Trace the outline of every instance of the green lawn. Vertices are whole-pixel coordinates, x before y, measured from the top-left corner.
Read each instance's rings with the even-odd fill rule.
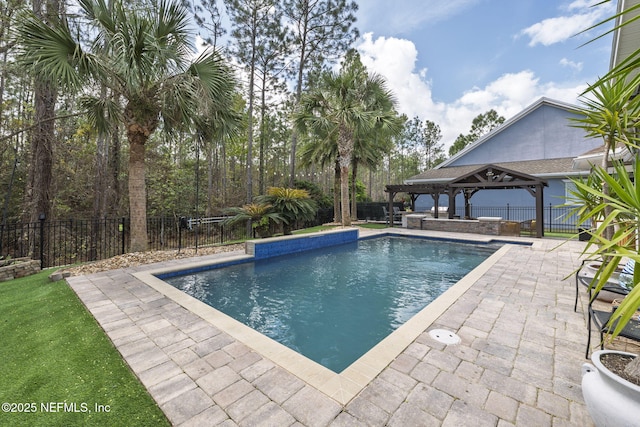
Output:
[[[357,227],[372,229],[382,229],[387,228],[390,226],[386,224],[376,223],[361,223],[356,225],[359,226]]]
[[[5,426],[112,426],[160,426],[170,424],[142,385],[132,373],[104,333],[65,281],[49,282],[49,270],[33,276],[0,283],[0,317],[2,341],[0,345],[0,399],[3,405],[0,415],[0,425]]]
[[[318,226],[310,227],[302,229],[295,230],[291,233],[296,234],[306,234],[311,233],[328,230],[338,227],[336,226],[328,226],[320,225]]]

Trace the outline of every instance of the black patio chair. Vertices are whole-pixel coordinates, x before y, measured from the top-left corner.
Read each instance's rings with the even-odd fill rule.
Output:
[[[398,207],[394,207],[393,210],[393,214],[391,219],[389,213],[385,206],[384,206],[382,207],[386,223],[389,224],[389,220],[393,220],[395,224],[396,222],[400,222],[402,218],[402,215]]]
[[[616,321],[611,327],[607,324],[613,312],[613,307],[609,310],[599,310],[594,308],[593,305],[597,298],[597,294],[593,295],[590,288],[589,292],[588,317],[587,323],[588,337],[585,358],[589,359],[589,354],[591,342],[591,326],[592,320],[600,333],[600,348],[604,350],[604,335],[613,332],[617,323]],[[631,319],[622,330],[618,336],[640,342],[640,321],[637,317]],[[617,294],[624,298],[629,292],[627,289],[620,286],[612,286],[604,285],[603,290]]]
[[[576,271],[575,276],[575,287],[576,295],[575,293],[574,312],[578,311],[577,310],[577,306],[579,293],[581,285],[588,289],[595,276],[590,274],[584,270],[586,266],[591,263],[599,263],[602,261],[598,259],[584,259],[581,264],[580,268]],[[624,293],[624,289],[619,285],[617,280],[615,277],[611,277],[606,287],[605,291],[612,289],[616,289]],[[621,271],[622,267],[619,266],[618,270]],[[620,292],[612,292],[615,294]]]

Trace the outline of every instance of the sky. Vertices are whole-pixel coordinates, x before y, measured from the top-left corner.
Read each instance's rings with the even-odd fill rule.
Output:
[[[578,105],[581,92],[608,71],[612,38],[608,36],[584,45],[606,31],[601,27],[579,34],[593,25],[615,14],[616,1],[593,7],[599,0],[413,0],[360,0],[356,25],[361,33],[356,45],[363,63],[370,71],[383,75],[396,98],[398,112],[432,121],[440,126],[443,135],[442,142],[446,152],[458,135],[469,133],[473,118],[492,109],[508,119],[543,97]]]

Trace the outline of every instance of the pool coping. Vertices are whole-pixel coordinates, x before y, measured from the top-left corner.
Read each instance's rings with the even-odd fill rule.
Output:
[[[212,265],[253,261],[253,255],[235,255],[215,260],[197,261],[140,272],[132,273],[136,278],[244,344],[256,352],[343,405],[351,400],[377,376],[409,345],[439,317],[485,273],[506,254],[512,245],[522,243],[518,241],[501,241],[503,246],[432,302],[363,355],[340,373],[336,373],[236,320],[216,309],[179,290],[155,276],[182,270],[198,269]],[[386,230],[379,233],[372,232],[361,238],[389,235],[404,235]],[[494,239],[479,238],[465,241],[475,243],[495,242]]]

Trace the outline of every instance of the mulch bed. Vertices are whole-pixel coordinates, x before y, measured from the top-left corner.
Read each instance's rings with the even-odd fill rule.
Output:
[[[142,265],[184,258],[193,257],[244,250],[245,244],[232,244],[226,245],[198,248],[197,252],[193,249],[182,249],[179,253],[178,250],[137,252],[124,254],[107,259],[88,263],[77,266],[62,269],[58,272],[66,276],[78,276],[96,273],[111,270],[134,267]]]

